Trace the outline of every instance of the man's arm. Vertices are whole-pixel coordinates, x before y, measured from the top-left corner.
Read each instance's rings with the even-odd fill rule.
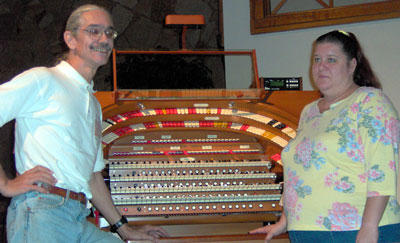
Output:
[[[34,184],[36,182],[43,182],[51,185],[55,185],[57,181],[53,176],[53,172],[50,170],[42,166],[37,166],[25,172],[21,175],[17,175],[14,179],[9,179],[6,175],[4,171],[0,165],[0,192],[3,196],[7,197],[11,197],[19,195],[33,190],[38,191],[43,193],[47,193],[47,190]]]
[[[92,197],[91,201],[96,208],[98,209],[111,225],[119,221],[121,217],[114,205],[112,201],[110,192],[105,183],[103,177],[100,172],[95,172],[91,180],[90,185],[93,197]],[[162,237],[168,236],[167,232],[160,227],[147,225],[139,227],[133,227],[125,224],[118,229],[118,233],[125,239],[138,240],[146,240],[157,241],[157,238]]]

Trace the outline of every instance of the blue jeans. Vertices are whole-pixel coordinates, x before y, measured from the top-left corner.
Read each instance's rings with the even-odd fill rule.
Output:
[[[355,243],[358,230],[352,231],[289,231],[289,237],[291,243],[305,243],[309,242],[322,243]],[[394,224],[390,225],[382,226],[378,227],[379,233],[378,243],[385,243],[400,242],[400,224]]]
[[[17,196],[13,198],[8,208],[7,221],[7,238],[9,243],[48,243],[56,243],[60,242],[73,243],[83,242],[87,243],[91,242],[96,243],[104,242],[105,243],[121,243],[122,241],[110,233],[102,231],[93,224],[87,221],[86,217],[90,212],[83,204],[78,201],[52,194],[45,194],[33,191]]]

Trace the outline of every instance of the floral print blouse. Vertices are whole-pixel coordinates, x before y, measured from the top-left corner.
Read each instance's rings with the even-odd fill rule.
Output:
[[[396,174],[399,158],[400,124],[396,110],[381,90],[369,87],[360,87],[350,96],[334,104],[327,110],[321,114],[318,107],[318,100],[309,104],[303,109],[300,119],[297,135],[284,149],[282,153],[282,159],[284,167],[284,208],[288,222],[288,230],[341,231],[358,230],[361,225],[363,212],[367,197],[389,194],[390,198],[379,225],[386,225],[400,222],[400,207],[396,200]]]

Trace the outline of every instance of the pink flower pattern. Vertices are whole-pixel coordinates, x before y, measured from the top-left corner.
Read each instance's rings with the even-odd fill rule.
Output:
[[[380,193],[375,191],[370,191],[368,192],[367,193],[367,197],[371,197],[380,196]]]
[[[368,174],[367,172],[363,173],[358,175],[360,182],[365,183],[367,182],[367,178]]]
[[[368,179],[369,181],[378,182],[382,182],[385,178],[385,174],[381,169],[380,171],[379,165],[373,165],[369,171],[368,175]]]
[[[396,171],[396,162],[393,160],[392,159],[389,163],[389,168],[393,170],[394,171]]]
[[[343,177],[339,179],[339,176],[337,171],[336,171],[332,173],[328,173],[324,178],[325,186],[330,187],[335,186],[333,187],[335,191],[347,193],[354,193],[355,189],[355,186],[353,182],[349,181],[349,177]]]
[[[300,221],[299,212],[303,210],[303,205],[298,202],[299,197],[303,198],[307,195],[311,195],[311,187],[307,186],[303,186],[303,180],[300,180],[298,175],[297,177],[296,172],[288,168],[287,171],[288,178],[285,180],[284,193],[284,201],[283,199],[285,211],[287,212],[288,217],[293,218]]]
[[[358,214],[358,210],[356,207],[352,206],[348,203],[333,202],[332,209],[328,210],[328,216],[318,216],[315,223],[329,230],[336,231],[342,231],[355,230],[359,228],[361,224],[362,217]]]
[[[325,158],[321,156],[318,152],[325,152],[328,150],[323,146],[324,145],[320,142],[315,143],[310,140],[311,139],[305,138],[296,146],[296,152],[294,156],[294,162],[298,164],[301,164],[303,168],[307,170],[309,169],[314,165],[316,169],[320,169],[321,168],[321,164],[325,164]]]
[[[386,132],[383,133],[380,139],[380,141],[384,143],[385,144],[394,144],[399,143],[400,139],[400,129],[399,120],[397,120],[392,117],[388,120],[385,120],[385,124]]]

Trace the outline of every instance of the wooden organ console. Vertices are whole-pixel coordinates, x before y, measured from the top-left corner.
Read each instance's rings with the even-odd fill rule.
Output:
[[[103,128],[104,155],[108,160],[110,187],[113,200],[120,213],[127,216],[133,224],[173,225],[208,224],[214,223],[227,225],[236,223],[269,222],[278,220],[282,208],[279,204],[281,193],[282,169],[274,155],[279,154],[288,141],[296,135],[296,125],[300,110],[305,104],[318,97],[318,93],[301,91],[274,92],[266,104],[256,100],[242,99],[234,100],[230,99],[170,100],[134,100],[113,102],[112,93],[100,92],[96,94],[103,106],[104,117]],[[180,242],[174,239],[170,242]],[[189,242],[195,242],[192,238]]]
[[[280,163],[280,152],[290,139],[295,137],[298,118],[304,105],[319,97],[319,93],[312,91],[283,91],[266,93],[259,88],[246,90],[116,90],[116,75],[114,77],[114,92],[99,92],[95,93],[103,109],[103,121],[102,126],[104,155],[108,162],[107,170],[112,198],[120,214],[126,216],[131,224],[141,225],[146,224],[160,225],[168,231],[172,238],[161,239],[162,242],[214,242],[263,240],[266,235],[248,235],[247,231],[261,226],[266,222],[278,221],[282,208],[280,204],[282,189],[282,167]],[[116,50],[113,55],[115,75],[115,62]]]

